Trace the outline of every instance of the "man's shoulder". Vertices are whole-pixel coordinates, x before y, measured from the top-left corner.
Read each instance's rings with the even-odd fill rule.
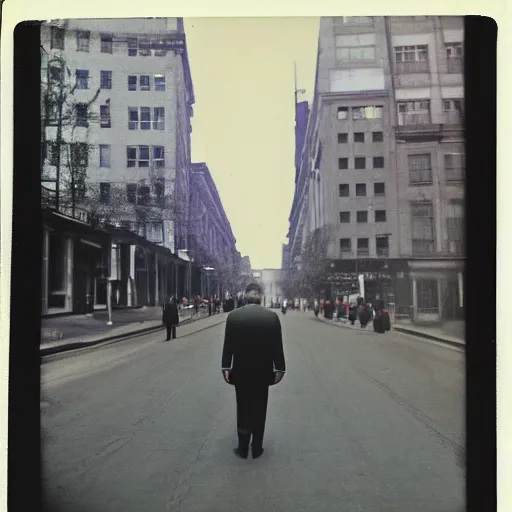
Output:
[[[245,318],[249,316],[257,316],[263,318],[272,319],[278,316],[277,314],[269,309],[261,306],[255,305],[247,305],[233,311],[228,314],[228,319],[236,320]]]

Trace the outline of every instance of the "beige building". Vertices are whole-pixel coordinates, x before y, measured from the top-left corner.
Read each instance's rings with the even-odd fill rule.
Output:
[[[404,313],[419,321],[432,321],[460,317],[462,309],[464,160],[462,47],[463,43],[463,17],[411,16],[407,17],[342,17],[321,19],[315,90],[297,183],[303,184],[300,199],[295,202],[291,217],[296,225],[289,243],[292,253],[298,242],[303,244],[307,233],[326,226],[335,227],[327,255],[334,273],[363,273],[369,282],[365,286],[370,299],[384,298],[400,307]],[[333,286],[330,293],[344,294],[340,287]]]

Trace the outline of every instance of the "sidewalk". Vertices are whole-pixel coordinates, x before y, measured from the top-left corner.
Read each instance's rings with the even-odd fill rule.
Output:
[[[162,322],[162,308],[157,306],[137,309],[115,310],[112,315],[113,325],[107,326],[108,316],[106,311],[96,312],[93,317],[79,316],[74,315],[42,319],[41,340],[40,351],[41,355],[45,355],[98,344],[103,342],[122,338],[132,335],[164,329]],[[193,309],[180,310],[180,323],[177,328],[178,337],[185,326],[199,322],[196,330],[200,330],[224,321],[226,315],[221,313],[209,316],[206,308],[202,308],[196,317]]]

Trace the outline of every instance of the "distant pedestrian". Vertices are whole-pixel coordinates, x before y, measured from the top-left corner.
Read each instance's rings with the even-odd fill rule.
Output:
[[[376,312],[375,317],[373,323],[374,331],[378,333],[384,333],[390,330],[391,327],[390,322],[389,312],[385,308],[384,301],[379,300],[376,305]]]
[[[353,325],[354,325],[358,315],[358,308],[355,304],[351,304],[349,310],[349,320],[352,326]]]
[[[259,458],[263,453],[263,440],[266,420],[269,386],[280,383],[286,371],[280,320],[276,313],[261,306],[262,291],[258,283],[248,285],[246,289],[247,306],[231,313],[227,317],[222,357],[222,370],[225,382],[235,386],[237,406],[237,422],[238,446],[234,451],[237,456],[244,459],[248,458],[249,446],[252,437],[252,458]]]
[[[176,300],[173,296],[166,300],[163,306],[163,316],[162,320],[166,328],[167,334],[166,340],[175,339],[176,337],[176,327],[179,323],[179,315],[178,308]]]
[[[368,305],[369,304],[364,304],[363,306],[362,304],[359,314],[359,319],[361,327],[364,328],[366,327],[371,319],[371,311]]]

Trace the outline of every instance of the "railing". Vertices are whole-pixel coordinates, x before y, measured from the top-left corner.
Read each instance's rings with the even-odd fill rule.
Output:
[[[443,113],[443,124],[448,125],[460,125],[462,122],[462,116],[460,112],[456,110],[452,110]]]
[[[464,244],[462,240],[445,240],[444,243],[444,252],[450,254],[459,255],[459,256],[463,255],[464,251]]]
[[[428,61],[415,61],[411,62],[396,62],[396,71],[398,74],[419,73],[429,73],[429,68]]]
[[[377,257],[389,257],[389,249],[388,247],[382,248],[377,247],[376,251]]]
[[[410,169],[409,172],[409,184],[432,184],[433,179],[432,176],[432,169]]]
[[[435,251],[435,244],[433,240],[424,240],[412,239],[412,252],[414,256],[427,256],[433,254]]]
[[[430,113],[426,112],[422,113],[398,113],[398,126],[413,126],[430,124]]]
[[[460,168],[445,168],[445,178],[446,182],[460,182],[464,181],[464,169]]]
[[[358,248],[357,251],[357,257],[369,257],[369,249],[362,249]]]
[[[463,73],[463,62],[462,58],[458,57],[454,57],[456,58],[449,58],[447,61],[447,65],[448,73]]]

